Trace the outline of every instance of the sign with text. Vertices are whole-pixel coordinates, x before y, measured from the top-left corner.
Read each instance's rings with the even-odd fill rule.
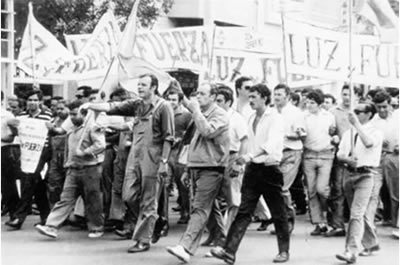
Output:
[[[48,131],[46,125],[45,126],[46,121],[32,118],[21,118],[20,123],[18,127],[18,132],[20,141],[21,155],[21,170],[26,173],[34,173],[38,165],[42,151],[43,150]]]
[[[286,32],[285,30],[287,62],[288,73],[301,74],[325,79],[343,81],[348,81],[350,72],[349,67],[349,56],[352,56],[352,78],[353,82],[379,86],[398,86],[399,80],[399,45],[394,43],[380,43],[379,37],[363,35],[354,35],[352,38],[352,45],[351,54],[349,51],[348,34],[320,28],[287,19],[285,20]]]

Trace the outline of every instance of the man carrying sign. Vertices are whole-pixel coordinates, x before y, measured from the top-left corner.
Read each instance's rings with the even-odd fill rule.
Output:
[[[21,178],[21,199],[17,206],[17,210],[5,224],[10,227],[16,230],[20,229],[27,216],[31,210],[32,200],[33,196],[40,212],[41,224],[45,223],[47,217],[50,211],[45,182],[41,175],[42,170],[51,157],[49,146],[49,140],[47,136],[47,130],[45,124],[46,121],[50,121],[52,117],[51,113],[40,108],[43,96],[41,90],[33,90],[27,93],[27,110],[21,113],[18,117],[18,121],[13,124],[17,128],[21,141],[21,167],[22,171]],[[40,139],[45,139],[44,142],[40,144]]]

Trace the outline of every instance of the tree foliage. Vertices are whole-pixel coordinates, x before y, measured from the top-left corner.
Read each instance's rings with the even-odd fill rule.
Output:
[[[110,6],[110,1],[113,7],[115,15],[122,29],[124,28],[135,0],[41,0],[33,0],[34,14],[37,20],[53,34],[63,43],[65,43],[64,34],[78,34],[91,33],[94,29],[102,15],[107,11]],[[138,11],[139,26],[146,28],[151,28],[156,21],[159,15],[163,12],[168,13],[173,4],[174,0],[141,0]],[[16,27],[17,35],[16,45],[18,45],[23,33],[23,29],[26,23],[26,19],[28,12],[27,1],[17,0],[15,4],[17,26]],[[18,23],[23,23],[23,25],[18,25]]]

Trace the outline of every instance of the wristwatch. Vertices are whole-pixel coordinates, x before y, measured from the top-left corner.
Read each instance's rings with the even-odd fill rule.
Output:
[[[168,163],[168,159],[162,159],[161,161],[162,163],[167,164]]]

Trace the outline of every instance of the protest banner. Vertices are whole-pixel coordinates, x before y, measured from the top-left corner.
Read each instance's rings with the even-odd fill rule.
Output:
[[[64,34],[64,36],[66,43],[67,48],[72,54],[76,56],[79,55],[79,54],[91,36],[91,34]]]
[[[48,131],[46,125],[45,126],[46,121],[32,118],[21,118],[18,128],[21,152],[21,170],[26,173],[34,173],[38,165],[42,151],[43,150]]]
[[[286,19],[286,41],[287,65],[289,73],[299,74],[332,80],[347,81],[349,76],[348,59],[350,55],[349,50],[348,37],[346,33],[333,31],[312,26],[307,24]],[[399,81],[399,47],[397,43],[381,43],[379,37],[364,35],[352,35],[352,61],[353,69],[352,78],[353,82],[378,86],[397,86]]]

